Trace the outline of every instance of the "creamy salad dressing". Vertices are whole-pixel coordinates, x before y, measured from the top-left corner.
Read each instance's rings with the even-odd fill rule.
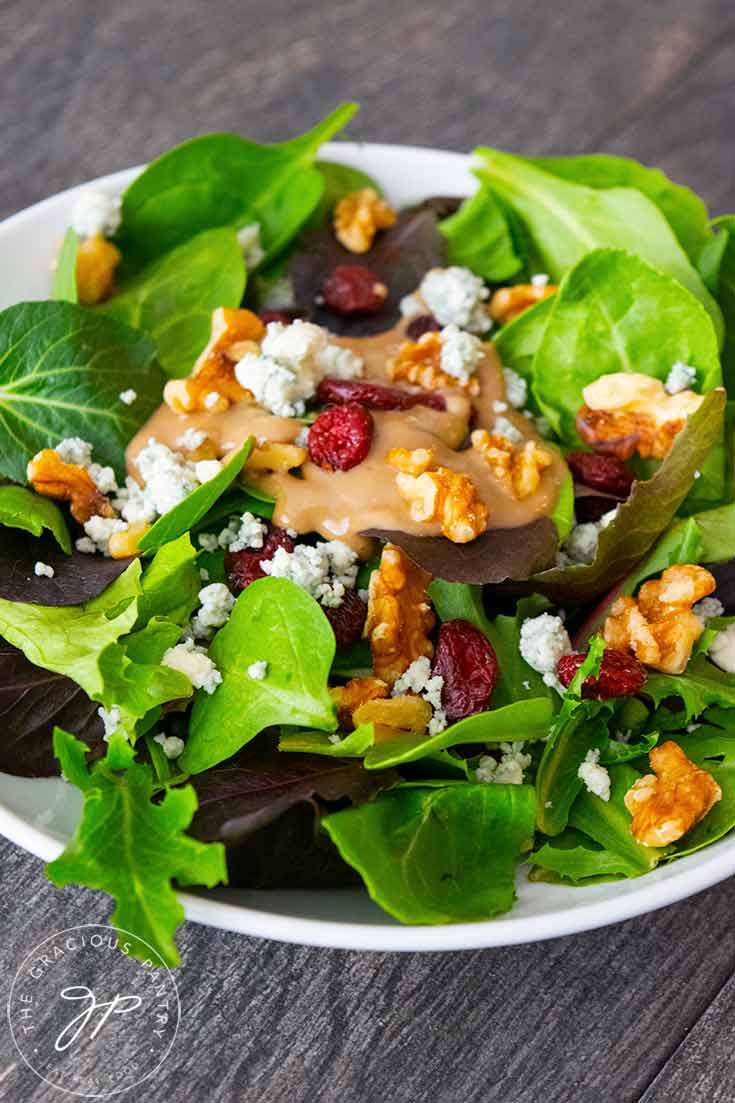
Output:
[[[413,521],[395,483],[396,472],[384,461],[391,448],[431,448],[435,463],[468,474],[489,511],[489,528],[516,527],[552,513],[565,472],[564,463],[553,449],[553,463],[542,475],[538,492],[519,502],[493,478],[483,458],[472,447],[456,451],[466,439],[470,428],[480,427],[492,430],[495,419],[493,401],[505,401],[505,388],[500,362],[493,347],[487,344],[485,356],[476,373],[480,386],[479,396],[470,400],[461,388],[441,390],[448,404],[445,412],[418,405],[407,411],[371,411],[374,421],[374,438],[367,458],[349,471],[327,471],[307,460],[298,473],[247,474],[249,483],[276,499],[273,523],[305,533],[316,532],[326,539],[342,539],[362,555],[372,554],[373,542],[359,535],[362,530],[374,528],[403,531],[426,536],[440,535],[440,524]],[[258,442],[294,443],[304,424],[297,420],[272,415],[246,400],[221,413],[174,414],[164,403],[132,440],[127,451],[128,468],[135,475],[135,457],[151,437],[175,449],[186,429],[201,429],[212,439],[220,456],[226,455],[252,434]],[[392,385],[386,365],[405,338],[405,322],[394,329],[375,336],[355,338],[333,338],[334,342],[349,348],[364,359],[364,379]],[[526,439],[541,440],[533,425],[510,406],[502,415],[514,423]]]

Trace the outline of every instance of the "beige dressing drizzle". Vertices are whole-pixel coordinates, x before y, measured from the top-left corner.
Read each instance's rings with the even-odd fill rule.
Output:
[[[428,536],[440,535],[439,523],[413,522],[395,484],[395,471],[384,462],[387,454],[393,447],[433,449],[435,463],[469,475],[489,511],[489,528],[517,527],[552,512],[566,468],[556,452],[552,464],[542,475],[538,493],[519,502],[493,478],[483,458],[471,447],[458,451],[471,426],[492,429],[495,418],[491,403],[506,400],[501,364],[492,345],[487,344],[485,357],[476,374],[480,382],[480,395],[471,401],[460,388],[441,391],[447,402],[446,412],[419,405],[407,411],[372,411],[375,432],[370,452],[364,461],[349,471],[328,472],[307,460],[299,476],[288,474],[248,475],[249,482],[276,499],[273,523],[305,533],[316,532],[326,539],[341,539],[367,557],[374,543],[358,535],[363,530],[373,528],[397,530]],[[271,415],[252,403],[241,402],[222,413],[174,414],[164,403],[132,440],[127,451],[128,466],[134,475],[134,459],[151,437],[175,449],[187,428],[203,429],[214,442],[220,455],[225,455],[252,434],[257,441],[294,442],[303,424],[297,420]],[[387,363],[405,337],[403,323],[391,331],[371,337],[332,339],[365,359],[364,378],[389,383]],[[528,439],[541,440],[528,420],[510,407],[504,414]]]

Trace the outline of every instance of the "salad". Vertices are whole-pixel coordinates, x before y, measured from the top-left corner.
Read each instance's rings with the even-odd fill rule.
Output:
[[[730,395],[735,387],[735,215],[711,220],[702,200],[655,169],[609,155],[530,160],[486,147],[474,151],[477,191],[466,199],[429,196],[400,211],[362,171],[316,158],[356,110],[348,103],[301,138],[265,147],[230,133],[194,138],[154,161],[122,193],[82,191],[53,264],[48,301],[19,303],[0,313],[0,699],[4,725],[0,770],[27,778],[60,775],[84,794],[77,834],[47,869],[53,884],[81,883],[114,896],[113,921],[176,961],[175,930],[183,915],[174,886],[331,889],[362,884],[387,913],[409,924],[485,920],[513,907],[517,877],[583,886],[605,879],[636,877],[722,838],[735,827],[735,512]]]

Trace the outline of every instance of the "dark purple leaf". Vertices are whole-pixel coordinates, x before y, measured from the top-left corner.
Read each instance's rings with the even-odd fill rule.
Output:
[[[443,537],[421,537],[398,531],[370,529],[361,534],[393,543],[403,548],[412,559],[435,577],[447,581],[474,584],[485,584],[525,580],[554,561],[558,543],[556,525],[548,518],[540,518],[528,524],[510,529],[489,530],[473,541],[465,544],[456,544]]]
[[[55,724],[75,734],[77,738],[99,750],[102,746],[103,723],[97,714],[98,704],[91,701],[80,687],[70,679],[32,665],[19,650],[0,640],[0,771],[19,776],[32,777],[55,776],[59,774],[59,765],[53,754],[52,737]]]
[[[131,562],[129,558],[117,560],[75,552],[71,555],[64,554],[49,534],[36,538],[18,530],[3,528],[0,544],[0,599],[49,606],[64,606],[81,604],[99,595],[126,569]],[[38,560],[54,568],[54,578],[37,577],[34,572],[34,566]]]
[[[597,490],[579,483],[574,483],[575,515],[578,523],[597,521],[606,513],[615,508],[615,506],[626,499],[622,496]]]
[[[437,214],[423,203],[420,207],[402,212],[392,228],[377,235],[373,247],[365,254],[355,255],[339,244],[331,227],[310,231],[302,235],[289,266],[289,274],[293,281],[295,300],[299,307],[309,308],[311,319],[334,333],[349,336],[363,336],[385,331],[393,327],[400,319],[399,303],[404,296],[416,290],[422,278],[430,268],[443,265],[446,257],[446,242],[437,227]],[[366,316],[340,316],[318,305],[315,300],[320,296],[325,279],[339,265],[366,265],[387,285],[389,292],[385,305],[377,314]]]

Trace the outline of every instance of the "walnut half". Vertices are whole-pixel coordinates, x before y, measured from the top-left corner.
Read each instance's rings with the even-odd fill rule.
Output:
[[[223,412],[234,402],[243,401],[250,393],[242,387],[235,377],[234,366],[248,352],[257,352],[266,329],[258,316],[246,309],[218,307],[213,313],[209,341],[197,360],[189,378],[168,380],[164,389],[164,401],[176,413],[207,412],[214,413]]]
[[[97,487],[88,472],[78,464],[64,463],[54,449],[44,449],[38,453],[29,461],[27,469],[28,480],[38,494],[55,499],[69,501],[71,514],[75,520],[82,524],[95,515],[111,518],[115,516],[115,512],[107,499]]]
[[[625,806],[632,815],[631,831],[636,840],[646,846],[655,847],[667,846],[680,838],[695,824],[701,820],[722,797],[722,790],[711,774],[692,763],[676,743],[668,741],[650,750],[649,759],[654,773],[639,778],[624,796]]]
[[[399,492],[408,505],[411,518],[419,522],[440,522],[442,534],[454,543],[468,543],[486,530],[489,514],[487,508],[479,497],[475,486],[469,476],[442,466],[435,466],[431,449],[416,449],[412,451],[402,448],[394,448],[389,451],[385,461],[397,471],[396,484]]]
[[[495,479],[517,500],[523,500],[536,493],[540,484],[541,473],[552,464],[552,458],[548,451],[541,447],[533,440],[525,441],[519,449],[515,449],[508,439],[498,434],[490,434],[486,429],[473,430],[471,437],[472,445],[485,460]]]
[[[379,567],[372,572],[369,585],[368,611],[363,635],[369,640],[376,676],[391,686],[408,668],[414,660],[422,656],[432,657],[434,648],[428,636],[436,621],[426,591],[432,577],[411,560],[401,548],[387,543],[383,549]]]
[[[397,215],[395,210],[384,200],[378,194],[374,188],[367,187],[343,196],[335,206],[333,217],[335,235],[340,244],[352,253],[361,254],[369,251],[378,230],[390,228],[396,221]]]

